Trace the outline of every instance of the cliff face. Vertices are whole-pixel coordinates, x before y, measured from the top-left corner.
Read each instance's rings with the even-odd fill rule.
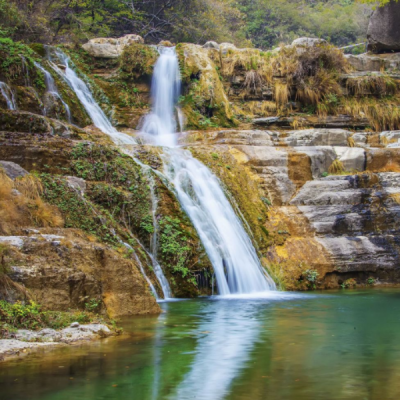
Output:
[[[219,177],[235,209],[242,218],[264,265],[282,288],[296,290],[382,283],[399,283],[399,246],[397,221],[400,215],[400,153],[398,148],[400,113],[398,64],[385,56],[380,60],[386,71],[376,71],[376,56],[344,57],[338,50],[317,41],[303,40],[279,51],[265,52],[254,49],[238,49],[228,44],[209,44],[204,48],[191,44],[178,44],[177,52],[181,66],[183,89],[179,105],[186,117],[187,131],[178,139]],[[0,241],[6,250],[2,268],[17,284],[22,285],[46,307],[56,309],[83,308],[89,299],[101,300],[102,310],[113,316],[152,313],[160,311],[149,288],[149,280],[160,296],[162,291],[154,272],[154,263],[149,256],[153,235],[157,235],[157,258],[176,297],[191,297],[211,293],[212,268],[194,228],[171,190],[156,172],[164,169],[160,149],[139,145],[123,149],[116,148],[107,136],[93,126],[80,102],[60,74],[54,73],[42,47],[1,42],[0,51],[12,60],[9,69],[0,69],[2,95],[0,99],[0,160],[17,164],[2,164],[8,176],[8,193],[0,192],[1,215],[8,215],[7,223],[0,224]],[[149,111],[151,74],[157,55],[155,49],[134,40],[112,58],[104,58],[104,53],[90,54],[81,49],[65,47],[81,77],[88,83],[97,101],[120,130],[135,135],[141,116]],[[9,208],[19,197],[19,178],[11,173],[19,166],[40,185],[37,196]],[[47,69],[55,81],[59,96],[50,95],[43,73],[37,64]],[[14,288],[2,296],[14,300],[24,296]],[[11,57],[16,52],[24,56]]]

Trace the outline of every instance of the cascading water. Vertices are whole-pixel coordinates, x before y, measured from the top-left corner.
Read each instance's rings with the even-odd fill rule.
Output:
[[[11,89],[6,83],[2,82],[0,82],[0,91],[2,95],[6,101],[7,105],[7,108],[11,110],[15,110],[17,109],[16,102],[14,96],[14,95]]]
[[[197,231],[210,260],[213,265],[220,295],[256,293],[276,289],[275,285],[272,279],[263,270],[251,241],[223,191],[217,178],[201,163],[192,157],[190,152],[176,148],[172,148],[176,143],[176,124],[174,116],[174,109],[179,95],[180,83],[179,65],[174,48],[162,48],[160,52],[160,56],[154,71],[152,92],[153,96],[153,112],[146,117],[142,128],[144,136],[150,138],[154,144],[171,147],[165,150],[163,157],[164,161],[164,172],[167,178],[174,186],[178,199],[191,220]]]
[[[175,133],[177,128],[176,121],[174,117],[175,105],[180,94],[181,83],[179,65],[175,50],[175,48],[159,47],[160,56],[155,66],[151,89],[153,105],[152,112],[145,117],[142,130],[152,141],[155,144],[163,146],[176,146],[176,135]]]
[[[56,56],[60,62],[65,68],[64,72],[54,63],[50,59],[50,63],[52,67],[69,85],[73,90],[89,115],[93,122],[93,124],[103,132],[111,137],[116,144],[136,144],[136,141],[128,135],[117,131],[113,126],[93,97],[92,93],[84,81],[80,79],[73,69],[69,65],[70,61],[67,55],[59,50],[56,50]]]
[[[67,103],[65,103],[58,91],[54,80],[52,76],[49,71],[46,70],[43,66],[36,62],[34,62],[34,65],[43,72],[45,79],[46,88],[47,92],[55,99],[58,99],[62,104],[64,108],[67,115],[67,119],[70,124],[71,122],[71,114],[70,109]]]

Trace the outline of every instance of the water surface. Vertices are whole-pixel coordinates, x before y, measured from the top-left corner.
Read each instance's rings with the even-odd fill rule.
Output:
[[[44,357],[30,356],[21,361],[0,364],[0,400],[70,400],[112,399],[119,400],[196,399],[205,400],[230,399],[312,400],[317,399],[388,400],[400,399],[400,290],[377,290],[331,292],[307,294],[282,294],[263,299],[235,298],[220,300],[205,299],[165,303],[160,304],[165,312],[160,316],[135,318],[124,321],[126,336],[115,339],[108,339],[95,344],[56,350]]]

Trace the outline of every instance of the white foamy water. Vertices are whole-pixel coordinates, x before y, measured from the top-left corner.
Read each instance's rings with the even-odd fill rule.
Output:
[[[67,55],[59,50],[56,50],[56,55],[58,59],[65,67],[65,71],[62,71],[56,64],[51,63],[52,68],[63,78],[64,78],[69,85],[73,90],[89,115],[92,120],[94,125],[104,133],[110,136],[115,144],[136,144],[136,141],[128,135],[117,131],[112,125],[110,121],[95,100],[88,86],[76,73],[70,66],[70,61]]]
[[[0,82],[0,91],[2,95],[6,101],[7,105],[7,108],[11,110],[15,110],[17,109],[16,102],[14,96],[14,95],[11,89],[6,83],[2,82]]]
[[[71,114],[70,109],[68,105],[62,98],[58,90],[53,77],[52,76],[49,71],[46,70],[43,66],[36,62],[34,62],[34,64],[37,68],[41,70],[44,75],[45,79],[46,89],[49,94],[56,100],[58,99],[63,105],[66,113],[68,122],[71,123]],[[45,108],[45,114],[47,114],[47,110]]]

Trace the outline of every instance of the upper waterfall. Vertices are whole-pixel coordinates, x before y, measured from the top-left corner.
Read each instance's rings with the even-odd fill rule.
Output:
[[[56,64],[52,63],[51,64],[53,68],[60,76],[64,78],[75,93],[92,120],[94,125],[104,133],[110,136],[116,144],[136,144],[136,141],[128,135],[117,131],[112,125],[110,121],[95,100],[89,88],[86,84],[76,73],[70,66],[70,62],[69,57],[60,50],[56,50],[56,56],[58,59],[65,67],[65,72],[61,71]]]
[[[177,56],[174,48],[164,47],[159,47],[160,56],[155,66],[152,82],[152,112],[147,115],[144,119],[142,130],[145,134],[150,135],[153,143],[158,145],[171,147],[176,145],[176,134],[177,126],[175,116],[175,107],[179,97],[181,88],[181,81],[180,70]]]
[[[142,129],[144,135],[154,144],[171,147],[165,150],[163,157],[164,163],[164,174],[173,185],[180,203],[188,215],[197,231],[214,269],[220,295],[239,294],[262,292],[276,288],[273,281],[263,269],[257,255],[256,251],[239,218],[235,213],[224,192],[219,181],[206,166],[191,156],[190,152],[175,147],[177,142],[175,110],[180,91],[180,73],[178,59],[174,48],[161,48],[159,59],[154,70],[152,93],[153,97],[153,111],[145,117]]]

